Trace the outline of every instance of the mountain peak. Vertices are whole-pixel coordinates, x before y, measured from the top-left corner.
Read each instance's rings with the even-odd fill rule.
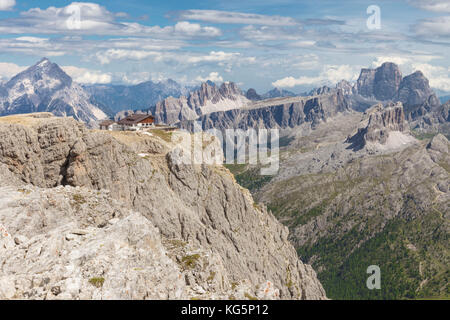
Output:
[[[7,115],[21,113],[29,113],[41,111],[51,112],[56,115],[61,116],[73,116],[74,118],[88,123],[106,117],[106,114],[90,102],[90,96],[80,86],[73,82],[72,78],[63,71],[56,63],[52,63],[49,59],[43,58],[32,66],[16,75],[7,82],[2,91],[3,98],[0,102],[0,115]]]
[[[72,83],[72,78],[63,71],[56,63],[52,63],[49,59],[43,58],[35,64],[13,77],[7,84],[8,87],[11,88],[17,84],[25,79],[29,79],[30,81],[34,82],[45,79],[49,80],[51,79],[60,83],[60,87],[69,87]]]
[[[49,64],[51,64],[51,61],[47,58],[45,57],[43,58],[38,62],[34,65],[37,66],[43,66]]]
[[[262,95],[263,98],[265,99],[269,98],[286,97],[291,96],[295,96],[295,94],[289,91],[275,87],[275,88]]]
[[[382,65],[375,69],[362,69],[360,76],[357,81],[358,92],[362,95],[368,97],[374,97],[380,101],[386,101],[394,98],[399,88],[402,81],[402,75],[399,68],[395,63],[389,62],[384,62]]]

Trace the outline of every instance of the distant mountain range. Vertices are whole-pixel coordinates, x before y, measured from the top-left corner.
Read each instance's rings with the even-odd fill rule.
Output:
[[[208,127],[238,126],[243,127],[255,125],[269,127],[295,126],[305,122],[316,123],[336,114],[336,110],[345,111],[352,109],[362,111],[380,102],[403,102],[405,117],[419,127],[435,127],[446,118],[445,108],[441,105],[445,97],[440,100],[430,87],[427,78],[419,71],[407,76],[403,77],[397,65],[388,62],[375,69],[363,69],[355,85],[342,79],[334,88],[325,86],[312,90],[308,94],[298,95],[289,91],[276,88],[264,94],[258,94],[254,88],[244,92],[234,82],[226,82],[218,86],[209,80],[198,87],[184,86],[171,79],[159,82],[147,81],[133,86],[119,85],[96,85],[82,86],[76,83],[56,64],[44,58],[35,65],[20,73],[8,81],[0,84],[0,115],[48,111],[60,116],[72,116],[76,119],[92,125],[99,120],[118,114],[116,118],[124,114],[123,110],[140,110],[145,113],[152,113],[158,122],[171,124],[198,119],[208,122]],[[319,101],[313,98],[324,95]],[[283,109],[275,108],[283,105]]]
[[[159,82],[155,82],[149,81],[130,86],[124,85],[96,85],[84,86],[85,90],[92,96],[93,100],[109,108],[113,114],[125,110],[146,109],[169,97],[173,97],[177,98],[190,92],[196,89],[196,87],[189,87],[183,86],[175,81],[170,79]]]

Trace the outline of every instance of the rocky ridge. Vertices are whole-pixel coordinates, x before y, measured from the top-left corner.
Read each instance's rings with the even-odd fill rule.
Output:
[[[187,96],[182,96],[178,98],[170,97],[162,101],[157,103],[155,107],[150,110],[155,117],[157,122],[171,124],[184,120],[192,120],[196,119],[202,115],[217,111],[221,111],[233,109],[238,109],[242,107],[249,101],[242,93],[236,84],[231,82],[224,82],[221,86],[217,86],[213,83],[208,82],[201,85],[199,89],[192,92]]]
[[[14,298],[181,298],[185,297],[208,298],[241,298],[324,299],[325,293],[312,268],[299,260],[294,249],[288,242],[288,231],[262,206],[255,204],[250,194],[236,184],[232,175],[220,165],[183,165],[177,160],[181,153],[164,133],[156,133],[152,136],[138,133],[94,132],[72,119],[54,117],[48,114],[0,118],[0,174],[3,178],[0,222],[8,234],[2,238],[2,258],[8,256],[7,263],[0,264],[0,281],[4,284],[3,297]],[[124,267],[128,272],[120,274]]]
[[[406,145],[414,142],[415,140],[409,133],[409,126],[405,118],[403,107],[402,103],[390,103],[385,106],[381,104],[376,105],[369,109],[364,114],[364,119],[359,126],[356,133],[347,139],[347,142],[352,143],[352,148],[356,149],[360,148],[375,149],[379,148],[390,149],[402,148]]]
[[[286,100],[297,100],[294,102],[283,102],[282,99],[267,100],[263,101],[264,105],[224,111],[213,112],[200,117],[196,120],[201,122],[203,130],[214,128],[220,130],[235,128],[246,130],[249,128],[294,128],[305,123],[307,123],[314,127],[330,118],[342,113],[351,112],[348,102],[341,89],[331,93],[313,97],[304,97],[286,98]],[[180,127],[191,129],[192,123],[188,121],[180,122]]]

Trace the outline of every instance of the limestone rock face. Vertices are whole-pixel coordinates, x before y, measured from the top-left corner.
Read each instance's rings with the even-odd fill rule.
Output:
[[[445,121],[441,111],[442,107],[438,98],[431,88],[428,80],[421,71],[417,71],[403,78],[397,65],[388,62],[375,69],[362,69],[357,84],[356,90],[359,95],[355,95],[351,96],[352,106],[355,110],[365,109],[364,106],[369,106],[381,101],[385,103],[388,101],[393,102],[402,102],[404,109],[406,119],[411,122],[413,127],[435,131],[449,130],[445,126]],[[364,99],[368,99],[375,100],[369,105]]]
[[[430,150],[436,151],[444,154],[449,152],[448,149],[448,141],[443,134],[438,134],[431,140],[427,147]]]
[[[358,93],[362,95],[367,97],[375,95],[374,94],[374,88],[373,88],[375,76],[376,71],[372,69],[362,69],[359,77],[357,81],[357,87]]]
[[[351,83],[345,80],[342,80],[336,84],[336,89],[338,89],[342,90],[343,94],[346,95],[350,95],[354,93],[355,91],[355,89]]]
[[[357,84],[358,92],[363,96],[369,97],[374,96],[377,100],[384,101],[389,100],[396,96],[398,90],[402,79],[401,73],[397,65],[392,63],[387,62],[375,69],[362,69]]]
[[[160,102],[158,102],[152,111],[155,117],[157,122],[172,124],[182,120],[193,120],[204,114],[216,111],[220,111],[234,109],[242,107],[248,100],[242,93],[236,84],[231,82],[225,82],[220,87],[210,82],[203,83],[198,90],[192,92],[187,96],[182,96],[179,98],[170,97]]]
[[[0,281],[2,285],[0,292],[0,299],[178,299],[186,297],[186,287],[179,268],[168,256],[162,244],[158,229],[145,217],[110,199],[108,193],[78,188],[62,187],[46,189],[27,186],[22,188],[0,187],[2,195],[0,199],[0,224],[4,229],[4,234],[0,239]]]
[[[428,113],[433,111],[440,106],[440,102],[438,98],[431,88],[430,88],[428,79],[424,76],[422,72],[418,71],[404,78],[400,86],[397,99],[407,106],[407,111],[409,118],[414,119],[425,115]]]
[[[403,110],[402,105],[400,104],[378,110],[370,114],[369,121],[367,128],[366,139],[368,141],[377,141],[381,143],[385,143],[387,139],[387,135],[388,131],[396,131],[403,132],[407,130],[407,125],[405,121],[405,116]]]
[[[431,95],[434,95],[434,92],[430,88],[428,79],[424,76],[422,72],[416,70],[416,72],[404,78],[400,86],[398,94],[398,99],[405,104],[414,106],[415,105],[423,104]]]
[[[353,144],[353,149],[358,149],[364,147],[371,147],[371,145],[382,146],[393,149],[403,147],[407,144],[413,143],[415,139],[409,135],[409,126],[405,119],[405,115],[403,109],[403,105],[400,103],[390,103],[385,106],[381,104],[376,105],[369,109],[365,113],[365,118],[360,125],[355,135],[354,135],[346,140]]]
[[[257,290],[269,281],[273,298],[324,299],[325,293],[312,268],[302,263],[288,240],[288,231],[266,209],[255,204],[249,192],[238,185],[229,171],[220,165],[196,165],[180,164],[176,159],[175,144],[158,137],[137,133],[115,132],[97,132],[86,129],[75,120],[42,116],[5,118],[0,119],[0,173],[47,191],[40,191],[48,195],[62,186],[69,188],[67,197],[88,211],[64,210],[70,218],[47,218],[54,222],[54,239],[63,238],[71,229],[104,226],[108,220],[126,218],[119,224],[90,233],[83,245],[88,251],[99,246],[104,237],[105,246],[112,246],[116,235],[109,236],[108,232],[121,233],[116,239],[124,239],[124,255],[116,263],[122,267],[127,264],[127,254],[151,245],[144,241],[147,233],[157,243],[157,237],[152,230],[158,228],[166,253],[180,268],[187,294],[195,297],[214,298],[233,296],[245,298],[245,293],[256,297],[262,293]],[[145,265],[148,258],[144,255],[136,263],[138,269],[142,267],[144,271],[132,272],[128,282],[119,277],[110,283],[105,275],[104,285],[108,290],[99,292],[85,284],[88,277],[101,277],[101,269],[91,268],[81,269],[75,264],[73,274],[90,274],[81,280],[89,289],[81,289],[79,297],[179,298],[184,286],[175,279],[164,275],[176,273],[173,265],[159,275],[146,275]],[[87,193],[108,192],[111,202],[111,209],[102,209],[103,215],[94,210],[96,195],[73,196],[71,187],[79,187]],[[163,283],[148,291],[139,289],[135,296],[120,290],[124,286],[133,290],[141,274],[146,283],[164,281],[172,283],[171,287]],[[108,263],[117,252],[111,251],[102,261],[94,259],[93,265],[100,264],[109,270],[116,267]],[[80,286],[65,284],[55,279],[56,286],[72,296]],[[5,277],[10,286],[20,280],[11,274],[12,264],[8,272],[0,268],[0,278]],[[0,220],[9,230],[20,230],[19,220]],[[114,216],[116,201],[137,214],[125,213]],[[148,220],[147,226],[129,240],[129,232],[137,232],[135,225],[143,223]],[[34,267],[22,273],[30,277],[39,269]],[[24,192],[24,206],[32,199]],[[53,213],[44,206],[41,212],[45,215]],[[73,202],[56,198],[56,204]],[[45,228],[40,231],[45,237],[51,231]],[[18,259],[16,263],[27,265],[28,260]],[[76,250],[62,243],[62,249]],[[116,276],[115,272],[105,271],[106,275]],[[155,243],[159,257],[164,257]],[[165,258],[161,258],[158,265],[163,266]],[[20,252],[10,253],[21,257]]]
[[[220,130],[235,128],[246,130],[250,128],[293,128],[304,123],[309,123],[314,127],[332,117],[351,110],[346,98],[341,89],[331,93],[309,98],[300,99],[296,102],[283,103],[282,101],[276,102],[267,101],[267,106],[263,106],[258,108],[237,109],[226,111],[214,112],[203,116],[198,119],[205,130],[213,128]],[[186,121],[181,123],[181,127],[192,130],[192,123]]]
[[[261,96],[257,94],[256,90],[252,88],[250,88],[246,93],[247,100],[248,99],[254,101],[261,100],[262,98]]]
[[[384,63],[383,65],[376,69],[374,80],[374,94],[377,99],[382,101],[392,99],[396,94],[399,88],[400,84],[402,80],[402,75],[397,65],[393,63]]]

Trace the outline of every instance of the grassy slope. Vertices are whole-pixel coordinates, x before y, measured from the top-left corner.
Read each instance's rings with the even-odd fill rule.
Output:
[[[294,234],[292,239],[302,260],[311,263],[316,270],[328,296],[333,299],[387,299],[446,298],[450,297],[448,285],[449,271],[449,244],[448,234],[442,213],[446,205],[422,207],[423,199],[433,197],[433,181],[425,178],[410,185],[408,189],[402,190],[390,179],[398,179],[400,163],[389,157],[380,156],[368,175],[358,175],[358,163],[354,163],[342,172],[301,176],[274,185],[267,204],[277,217],[293,231],[322,216],[329,225],[325,234],[321,234],[316,241],[303,243],[296,241]],[[267,183],[255,174],[256,170],[242,166],[233,170],[239,183],[254,192]],[[379,265],[382,273],[382,290],[367,290],[366,285],[367,274],[366,270],[369,265]],[[398,213],[397,217],[388,216],[394,212]]]

